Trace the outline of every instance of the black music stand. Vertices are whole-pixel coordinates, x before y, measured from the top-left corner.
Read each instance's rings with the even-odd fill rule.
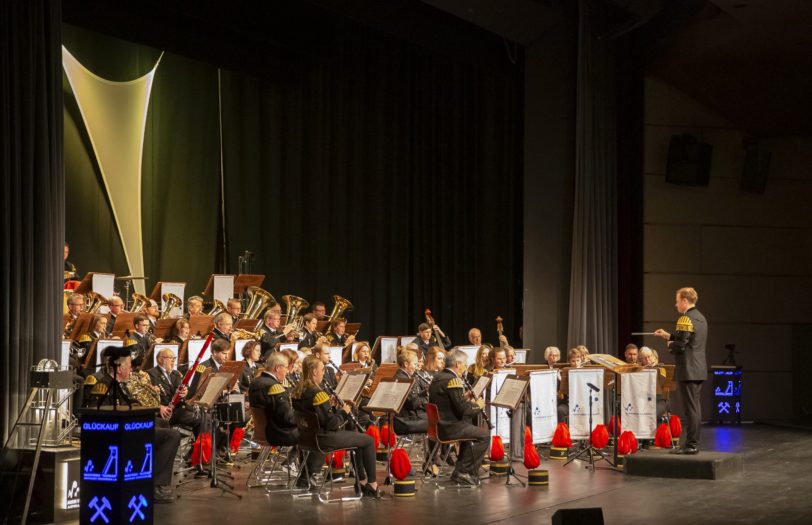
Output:
[[[391,440],[391,436],[394,432],[394,415],[399,414],[402,409],[406,399],[411,392],[414,384],[414,378],[407,381],[391,378],[380,382],[375,392],[380,392],[377,398],[374,392],[365,408],[370,411],[375,412],[385,412],[387,415],[387,419],[389,427],[389,432],[386,445],[387,449],[387,475],[383,485],[391,485],[392,481],[391,466],[392,446],[390,446]],[[408,387],[402,389],[400,393],[394,391],[388,393],[384,391],[402,387],[393,385],[408,385]],[[394,397],[397,393],[401,396],[398,398]]]
[[[576,452],[572,453],[563,466],[566,466],[576,459],[587,460],[589,464],[584,467],[594,471],[595,465],[595,454],[602,460],[607,461],[610,465],[614,466],[605,453],[593,447],[592,440],[592,411],[593,403],[592,394],[600,391],[600,388],[587,382],[589,400],[588,411],[588,427],[589,431],[588,438],[588,446],[579,448]],[[587,454],[587,458],[581,457]],[[615,449],[617,448],[615,443]]]
[[[515,419],[518,417],[521,422],[520,428],[524,429],[525,414],[524,403],[524,398],[526,394],[529,383],[528,379],[522,379],[511,377],[506,377],[501,387],[494,400],[491,401],[491,405],[508,409],[510,418],[510,438],[512,446],[516,439],[524,440],[524,432],[520,432],[520,436],[516,436],[516,428]],[[514,458],[509,449],[508,454],[508,461],[509,465],[505,485],[509,487],[517,486],[510,481],[513,477],[522,487],[526,487],[526,483],[520,479],[520,475],[513,469]]]

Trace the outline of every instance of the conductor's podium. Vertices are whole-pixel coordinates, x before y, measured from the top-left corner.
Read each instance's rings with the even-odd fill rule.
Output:
[[[135,408],[131,410],[127,406],[118,408],[84,409],[80,410],[81,441],[80,524],[135,523],[153,523],[153,453],[156,409]]]
[[[702,451],[696,455],[679,455],[669,454],[667,450],[646,450],[627,456],[625,462],[625,474],[630,475],[652,477],[713,480],[730,478],[740,475],[743,470],[742,454],[733,453]]]

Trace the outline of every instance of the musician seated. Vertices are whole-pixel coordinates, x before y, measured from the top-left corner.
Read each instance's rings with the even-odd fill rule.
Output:
[[[561,355],[560,351],[556,346],[550,346],[545,349],[544,354],[544,359],[550,368],[553,368],[555,364],[559,363]]]
[[[317,301],[312,304],[310,313],[319,321],[325,320],[328,318],[326,314],[326,306],[322,301]]]
[[[397,361],[399,368],[394,375],[395,379],[408,381],[414,379],[413,385],[400,413],[394,417],[394,430],[396,434],[406,434],[425,433],[428,428],[428,421],[425,410],[425,404],[428,400],[428,382],[416,375],[418,359],[417,354],[412,351],[407,350],[398,354]]]
[[[208,369],[213,373],[217,373],[222,365],[227,360],[230,349],[230,342],[222,339],[214,339],[210,345],[211,353],[211,357],[200,363],[193,378],[189,387],[189,395],[192,396],[196,393],[202,378],[204,372]],[[227,317],[231,318],[226,314]]]
[[[661,374],[665,377],[665,369],[658,366],[659,365],[657,352],[650,348],[644,346],[639,349],[639,364],[644,367],[649,368],[657,368]],[[667,411],[667,400],[663,394],[656,394],[656,413],[658,420],[659,420],[665,416]]]
[[[467,369],[467,356],[462,350],[451,350],[446,357],[445,368],[429,386],[429,401],[437,406],[439,415],[438,432],[440,438],[444,440],[465,439],[474,439],[474,441],[461,442],[459,457],[451,477],[455,482],[479,486],[478,472],[491,439],[488,430],[476,426],[471,423],[473,417],[484,408],[484,401],[479,400],[475,403],[465,399],[462,375]]]
[[[505,352],[505,365],[510,368],[516,361],[516,353],[514,348],[508,345],[502,347]]]
[[[300,337],[299,348],[307,347],[312,349],[319,342],[326,341],[323,337],[318,334],[316,330],[318,322],[317,318],[313,313],[308,313],[303,318],[303,332]]]
[[[488,372],[493,372],[505,368],[507,361],[506,352],[504,348],[497,347],[490,350],[488,358],[489,363]]]
[[[234,324],[233,317],[227,312],[220,312],[214,319],[214,327],[213,331],[215,335],[215,340],[224,340],[230,343],[230,335]]]
[[[299,359],[299,353],[290,349],[285,349],[280,352],[288,358],[288,370],[286,374],[285,380],[283,383],[286,388],[291,389],[295,387],[301,380],[301,363]]]
[[[242,309],[242,304],[240,300],[236,298],[231,298],[227,300],[226,308],[226,312],[231,315],[233,324],[236,324],[241,317]]]
[[[264,368],[260,374],[251,384],[248,391],[249,402],[251,407],[264,411],[266,418],[265,435],[268,442],[275,446],[294,446],[298,443],[299,435],[288,390],[285,386],[286,376],[289,370],[289,360],[285,353],[274,352],[270,354],[266,360]]]
[[[436,346],[432,346],[426,356],[425,363],[423,369],[432,379],[445,368],[445,360],[446,354],[444,350]]]
[[[351,345],[355,340],[355,335],[346,335],[346,320],[342,318],[339,318],[332,321],[330,326],[331,326],[330,332],[325,336],[328,343],[332,346],[340,346],[345,348]]]
[[[182,385],[183,377],[175,367],[177,358],[171,349],[165,348],[158,351],[156,358],[157,366],[145,372],[149,375],[151,383],[159,389],[160,402],[162,414],[171,406],[171,401],[178,391],[182,400],[188,395],[188,387]],[[182,401],[171,411],[170,424],[190,428],[196,437],[200,433],[201,417]]]
[[[291,325],[287,325],[281,328],[281,316],[278,312],[268,309],[263,316],[263,323],[259,330],[261,334],[260,342],[263,359],[267,359],[270,353],[276,349],[280,343],[284,340],[286,335],[292,332],[294,327]]]
[[[181,345],[189,339],[191,334],[191,329],[189,321],[184,318],[179,318],[173,325],[169,333],[168,342],[175,344],[181,344]]]
[[[160,418],[156,418],[154,444],[153,462],[154,482],[154,502],[159,503],[172,503],[174,499],[172,491],[172,476],[174,459],[180,444],[181,436],[177,431],[169,427],[168,418],[170,413],[162,409]],[[87,377],[84,383],[84,396],[83,407],[88,408],[95,408],[98,404],[99,400],[106,397],[113,380],[112,371],[105,359],[105,364],[103,368],[92,375]],[[130,401],[134,401],[133,397],[127,386],[132,374],[132,360],[130,356],[125,356],[117,359],[114,363],[117,367],[116,378],[121,387],[117,395],[119,403],[125,405]]]
[[[577,347],[573,347],[568,350],[568,363],[571,368],[582,368],[584,363],[584,358],[581,351]]]
[[[324,383],[320,386],[334,390],[338,383],[337,372],[331,362],[331,358],[328,345],[325,343],[320,343],[312,348],[312,355],[317,357],[325,366],[323,375]]]
[[[246,364],[242,371],[239,383],[239,389],[245,395],[248,391],[251,384],[257,375],[259,370],[260,350],[260,346],[258,342],[253,340],[247,342],[242,349],[242,356]]]
[[[377,365],[374,359],[372,359],[371,350],[367,342],[361,342],[356,347],[353,356],[353,361],[359,363],[362,369],[370,372],[369,379],[370,381],[374,379],[377,369]]]
[[[190,296],[186,301],[187,312],[186,316],[187,319],[194,315],[203,315],[203,301],[202,297],[198,296]]]
[[[468,335],[469,344],[473,346],[482,346],[482,337],[481,332],[478,328],[474,327],[469,330]],[[503,335],[499,335],[498,339],[500,347],[505,347],[509,346],[507,338]]]
[[[314,355],[306,357],[303,364],[303,378],[292,394],[294,410],[315,413],[319,423],[320,430],[318,441],[322,450],[329,451],[345,448],[357,448],[360,461],[356,462],[358,479],[365,496],[380,498],[381,494],[377,483],[375,447],[372,437],[366,434],[345,429],[350,418],[351,406],[345,403],[334,411],[330,410],[330,397],[320,386],[324,379],[325,367],[323,361]],[[324,457],[318,457],[318,466],[308,471],[312,474],[323,463]],[[310,459],[318,454],[310,453]]]
[[[428,323],[421,323],[418,327],[418,332],[417,337],[414,342],[418,345],[419,352],[426,354],[431,346],[442,346],[446,348],[451,348],[452,344],[450,339],[446,335],[440,328],[439,326],[435,324],[433,329]]]
[[[140,368],[152,342],[152,337],[150,334],[151,327],[149,318],[142,314],[138,314],[133,318],[134,331],[130,333],[132,338],[136,341],[137,345],[134,353],[133,364],[136,368]]]
[[[63,324],[64,330],[63,336],[67,338],[70,336],[74,325],[80,314],[84,312],[85,304],[85,296],[79,293],[72,293],[67,299],[68,312],[63,315]]]
[[[80,278],[77,267],[70,261],[68,259],[70,249],[69,244],[65,241],[64,248],[64,282],[71,280],[79,280]]]
[[[117,318],[124,310],[124,301],[118,295],[113,295],[108,300],[108,306],[109,310],[107,327],[105,337],[111,337]]]
[[[630,364],[638,364],[638,359],[639,349],[634,343],[630,343],[625,346],[624,355],[625,361]]]
[[[150,333],[153,331],[157,323],[157,319],[158,319],[160,315],[158,303],[154,300],[150,299],[145,309],[145,313],[149,319],[150,325]]]
[[[486,374],[491,365],[490,362],[490,353],[492,349],[489,345],[482,345],[477,350],[475,362],[467,368],[467,378],[470,384],[474,384],[478,381],[480,377]]]

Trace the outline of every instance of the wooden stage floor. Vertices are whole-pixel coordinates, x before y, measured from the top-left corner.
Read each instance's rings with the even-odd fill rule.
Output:
[[[470,490],[435,490],[433,485],[419,486],[414,498],[393,498],[388,486],[384,499],[345,503],[322,504],[308,499],[295,500],[286,494],[266,495],[261,488],[245,489],[245,480],[251,464],[234,471],[242,501],[207,486],[171,504],[155,506],[155,523],[215,524],[306,523],[384,523],[395,525],[442,523],[479,524],[484,523],[550,524],[552,513],[561,508],[602,507],[605,524],[659,524],[812,523],[812,432],[754,424],[722,427],[703,426],[702,437],[704,449],[743,454],[744,474],[731,479],[712,481],[634,477],[608,470],[589,471],[578,461],[564,468],[561,461],[543,460],[541,468],[549,469],[550,486],[537,488],[504,487],[504,477],[484,480],[481,488]]]

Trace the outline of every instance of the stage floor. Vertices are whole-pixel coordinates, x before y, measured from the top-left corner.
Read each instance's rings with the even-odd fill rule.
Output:
[[[234,469],[241,500],[206,486],[172,504],[156,506],[155,523],[293,523],[304,522],[335,523],[386,523],[404,525],[415,523],[513,523],[548,524],[553,513],[561,508],[602,507],[605,523],[626,525],[638,523],[647,525],[713,523],[812,523],[812,476],[808,473],[812,460],[812,433],[757,424],[746,424],[741,426],[703,426],[702,437],[704,449],[743,454],[744,474],[740,477],[716,481],[651,478],[635,477],[604,469],[588,470],[578,461],[563,468],[562,461],[543,460],[541,467],[549,470],[550,486],[537,488],[505,487],[505,477],[491,477],[478,490],[436,490],[429,484],[422,488],[419,481],[417,496],[410,498],[392,498],[390,486],[384,499],[345,503],[322,504],[306,499],[295,499],[283,494],[266,496],[262,488],[245,489],[245,479],[252,464],[247,463],[240,469]]]

